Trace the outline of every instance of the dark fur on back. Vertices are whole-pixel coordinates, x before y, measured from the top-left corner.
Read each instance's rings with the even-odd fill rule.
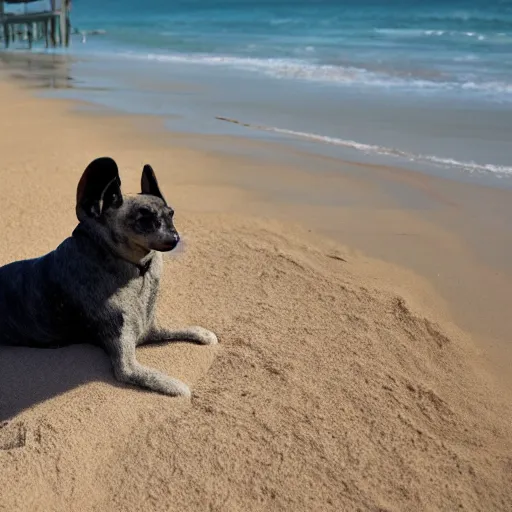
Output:
[[[56,250],[39,258],[15,262],[0,268],[0,345],[52,347],[75,343],[92,343],[103,347],[110,354],[116,375],[119,380],[171,395],[188,395],[187,385],[140,364],[135,360],[135,347],[143,343],[179,340],[188,340],[205,344],[216,343],[216,335],[198,326],[174,332],[155,326],[154,315],[162,268],[162,251],[172,250],[180,239],[173,223],[173,212],[162,195],[155,174],[149,165],[144,167],[141,182],[141,194],[133,197],[123,197],[117,166],[110,158],[101,158],[92,162],[85,171],[78,186],[76,209],[79,223],[70,237],[63,241]]]

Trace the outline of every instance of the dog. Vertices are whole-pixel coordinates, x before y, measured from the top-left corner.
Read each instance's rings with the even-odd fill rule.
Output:
[[[123,196],[117,163],[107,156],[90,162],[78,183],[76,213],[79,223],[70,236],[53,251],[39,258],[13,262],[0,268],[0,345],[7,345],[48,348],[78,343],[89,343],[102,347],[110,357],[116,380],[171,396],[191,396],[186,384],[154,369],[142,365],[136,359],[136,346],[171,341],[188,341],[206,345],[217,344],[216,334],[201,327],[191,327],[180,330],[170,330],[156,326],[155,309],[163,264],[162,253],[173,250],[179,242],[179,235],[173,223],[174,212],[162,194],[153,169],[148,164],[143,167],[140,194]]]

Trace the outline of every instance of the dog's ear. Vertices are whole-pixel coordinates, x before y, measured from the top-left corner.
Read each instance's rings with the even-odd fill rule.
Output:
[[[147,195],[152,195],[158,197],[163,200],[166,205],[167,203],[159,187],[157,179],[155,173],[150,165],[145,165],[142,172],[141,185],[141,193]]]
[[[98,219],[107,208],[119,208],[123,202],[118,167],[114,160],[108,157],[102,157],[91,162],[83,173],[77,188],[77,203],[76,208],[78,219],[83,214]]]

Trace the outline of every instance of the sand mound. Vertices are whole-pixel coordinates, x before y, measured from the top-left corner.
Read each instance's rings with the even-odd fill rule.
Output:
[[[138,358],[192,384],[195,393],[191,403],[119,386],[113,381],[106,357],[94,347],[73,347],[49,351],[3,349],[0,353],[0,484],[2,489],[0,511],[202,510],[512,510],[509,417],[491,388],[475,371],[470,343],[452,325],[441,326],[420,314],[412,303],[364,273],[364,263],[342,248],[274,224],[211,214],[189,218],[183,229],[186,250],[168,259],[159,313],[168,325],[199,323],[217,331],[222,344],[215,349],[181,344],[141,349]]]

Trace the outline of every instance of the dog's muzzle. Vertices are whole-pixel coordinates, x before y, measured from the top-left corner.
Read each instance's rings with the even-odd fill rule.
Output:
[[[177,232],[173,233],[172,233],[170,237],[164,241],[162,243],[160,247],[155,249],[162,252],[167,252],[173,250],[178,244],[180,240],[179,234]]]

